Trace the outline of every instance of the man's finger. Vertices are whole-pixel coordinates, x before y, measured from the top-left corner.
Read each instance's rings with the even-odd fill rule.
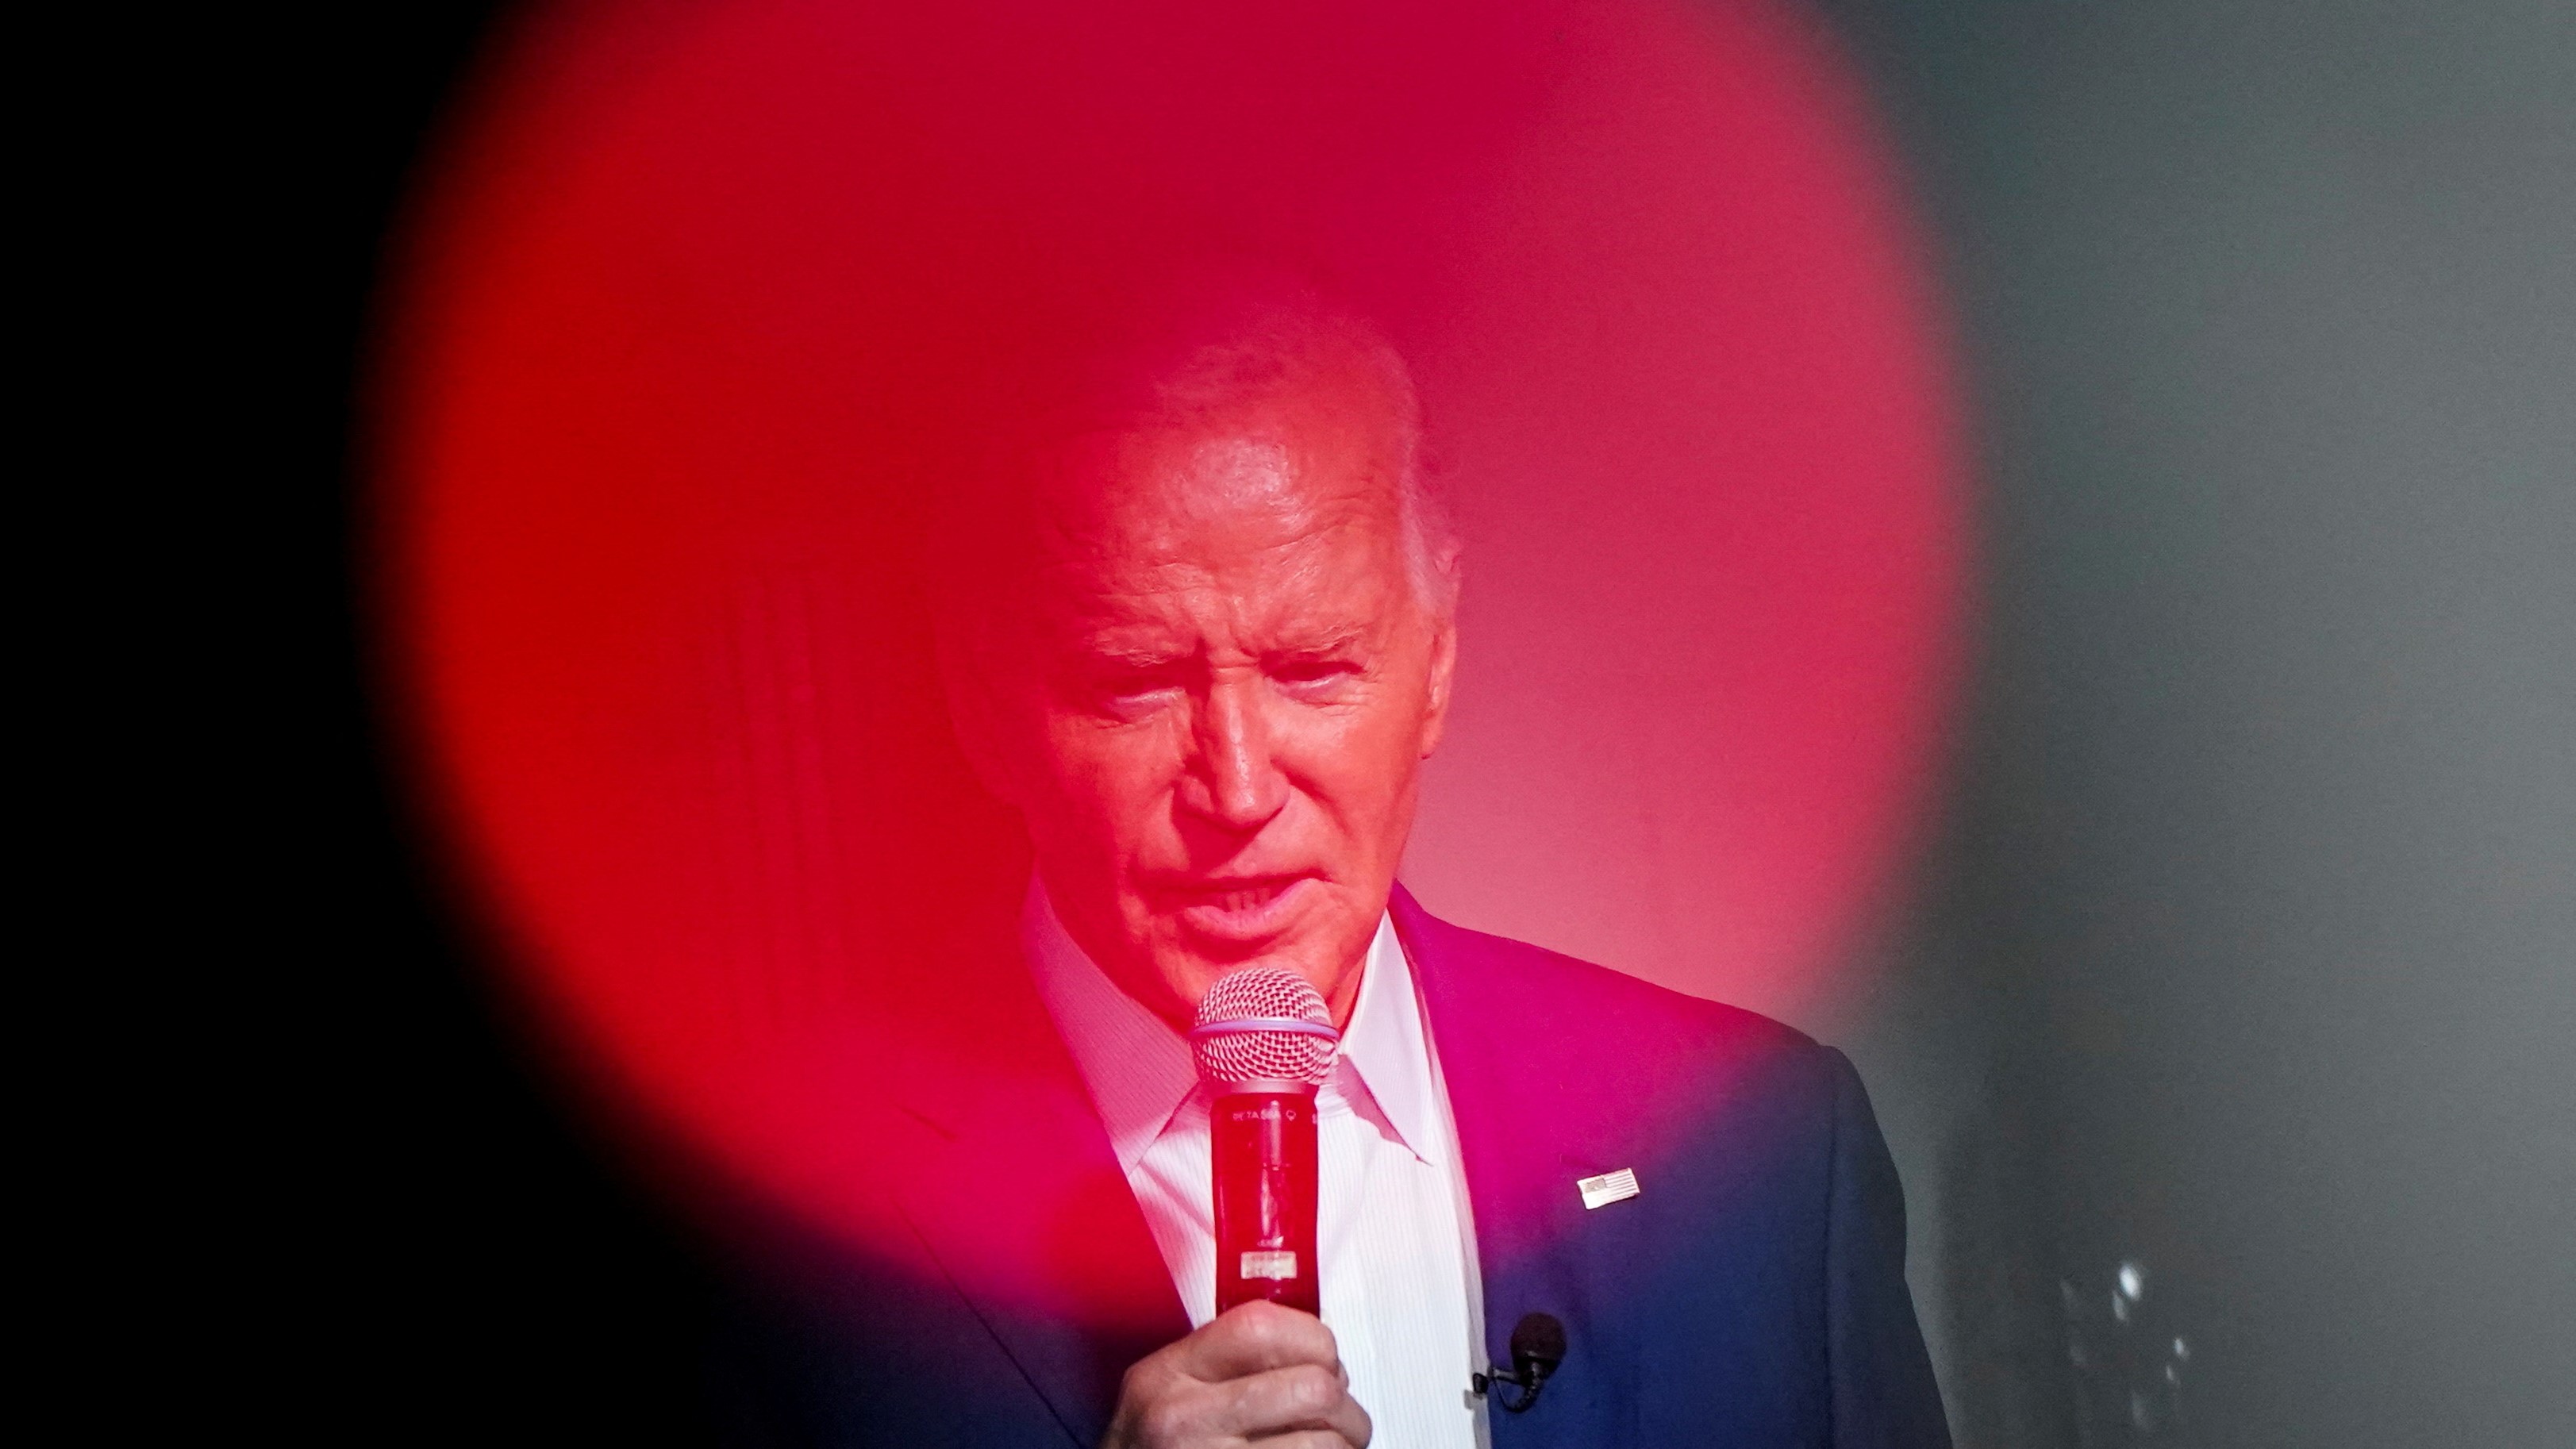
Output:
[[[1366,1445],[1373,1428],[1365,1410],[1350,1397],[1338,1374],[1320,1365],[1305,1364],[1243,1377],[1225,1385],[1226,1399],[1208,1426],[1223,1434],[1268,1445],[1276,1436],[1305,1432],[1327,1432],[1355,1446]]]
[[[1366,1449],[1366,1439],[1352,1440],[1337,1432],[1326,1430],[1305,1430],[1258,1440],[1255,1449]]]
[[[1330,1330],[1312,1315],[1266,1302],[1239,1305],[1181,1341],[1178,1368],[1204,1382],[1219,1382],[1277,1369],[1310,1364],[1339,1372],[1338,1349]]]

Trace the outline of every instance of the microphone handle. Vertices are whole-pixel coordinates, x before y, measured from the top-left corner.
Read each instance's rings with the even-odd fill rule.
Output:
[[[1243,1302],[1265,1299],[1320,1315],[1317,1242],[1319,1185],[1316,1089],[1292,1083],[1240,1084],[1215,1100],[1211,1111],[1213,1190],[1216,1248],[1215,1309],[1220,1314]]]

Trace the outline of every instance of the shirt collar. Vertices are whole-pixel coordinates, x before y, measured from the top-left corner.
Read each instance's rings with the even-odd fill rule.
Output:
[[[1066,931],[1041,882],[1033,878],[1022,911],[1022,943],[1040,996],[1076,1061],[1123,1170],[1129,1171],[1191,1101],[1199,1083],[1187,1037],[1117,986]],[[1425,1162],[1440,1161],[1442,1134],[1433,1131],[1434,1101],[1426,1039],[1409,965],[1389,918],[1382,914],[1364,966],[1359,996],[1322,1107],[1329,1112],[1337,1095]]]
[[[1122,1169],[1129,1172],[1188,1100],[1199,1083],[1187,1038],[1118,987],[1068,934],[1041,883],[1033,877],[1022,913],[1022,943],[1040,996],[1072,1054],[1110,1138]]]
[[[1368,953],[1358,1000],[1342,1043],[1335,1084],[1363,1116],[1370,1116],[1401,1145],[1425,1162],[1441,1162],[1443,1135],[1432,1130],[1435,1104],[1426,1038],[1408,961],[1389,917],[1382,914]]]

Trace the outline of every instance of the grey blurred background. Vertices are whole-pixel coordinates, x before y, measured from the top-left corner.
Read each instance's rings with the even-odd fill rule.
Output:
[[[1950,800],[1917,897],[1886,930],[1884,987],[1852,1022],[1815,1024],[1851,1042],[1884,1113],[1914,1204],[1914,1278],[1961,1445],[2561,1446],[2576,1444],[2576,6],[2560,0],[2339,4],[1838,0],[1825,13],[1879,89],[1940,237],[1978,407],[1984,480],[1984,632]]]

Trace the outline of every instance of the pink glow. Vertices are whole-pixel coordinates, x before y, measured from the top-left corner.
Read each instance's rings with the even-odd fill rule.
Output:
[[[529,23],[458,132],[409,238],[381,391],[385,616],[426,800],[527,992],[593,1081],[686,1159],[846,1242],[888,1241],[871,1165],[893,1140],[872,1085],[887,1070],[951,1071],[1007,1096],[1013,1059],[925,1062],[962,1004],[883,966],[961,949],[942,928],[978,902],[1014,903],[1025,869],[1012,820],[973,788],[940,714],[907,545],[991,338],[1078,324],[1085,287],[1203,249],[1256,250],[1318,271],[1379,319],[1412,361],[1468,551],[1459,696],[1405,874],[1433,911],[1710,995],[1792,1015],[1833,1000],[1832,966],[1922,804],[1957,645],[1964,533],[1960,446],[1924,267],[1856,87],[1804,26],[1767,4],[1317,4],[1261,14],[1176,4],[870,6],[783,2],[558,8]]]

